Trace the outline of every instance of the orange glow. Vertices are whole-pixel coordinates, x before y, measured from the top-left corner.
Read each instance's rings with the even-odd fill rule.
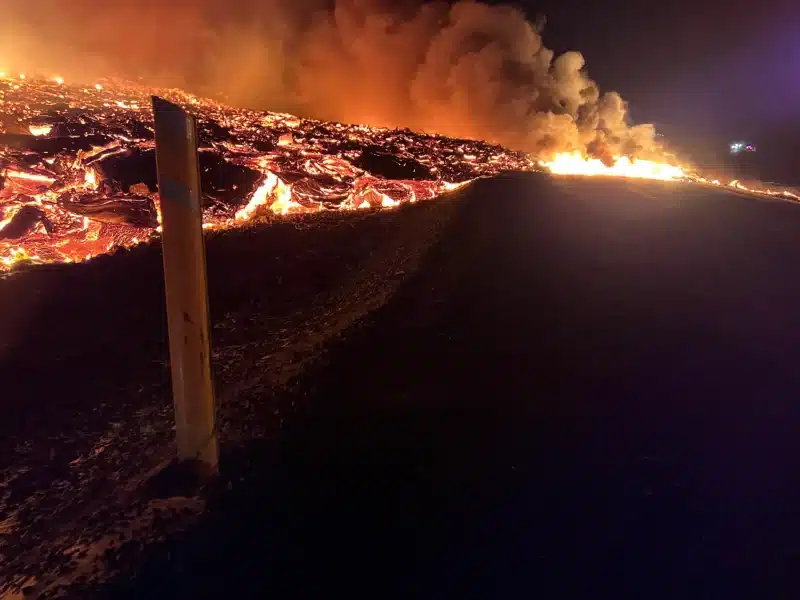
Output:
[[[686,176],[684,170],[678,166],[645,160],[633,160],[624,156],[615,158],[613,165],[609,166],[599,159],[589,158],[578,152],[559,153],[550,161],[544,161],[540,163],[554,174],[563,175],[608,176],[665,180],[665,181],[682,179]]]

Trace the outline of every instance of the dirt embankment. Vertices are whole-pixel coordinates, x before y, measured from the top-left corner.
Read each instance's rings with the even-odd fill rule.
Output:
[[[7,581],[3,594],[29,586],[29,593],[41,594],[65,579],[91,580],[111,570],[124,545],[156,523],[176,522],[174,513],[190,515],[201,510],[203,504],[144,499],[136,485],[171,457],[173,434],[160,247],[152,245],[78,265],[37,268],[0,278],[0,380],[3,390],[0,406],[0,581]],[[456,210],[457,199],[453,196],[388,212],[330,213],[296,217],[213,235],[207,249],[213,336],[213,368],[217,390],[219,435],[223,446],[278,434],[283,416],[272,395],[316,355],[327,341],[385,302],[400,281],[413,271]]]

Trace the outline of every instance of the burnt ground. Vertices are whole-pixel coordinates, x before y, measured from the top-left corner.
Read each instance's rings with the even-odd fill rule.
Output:
[[[800,207],[789,203],[748,198],[722,190],[674,184],[553,178],[530,174],[477,183],[452,205],[434,203],[390,216],[392,220],[430,210],[423,222],[444,210],[442,234],[384,303],[331,338],[278,390],[237,394],[236,406],[274,406],[283,422],[272,437],[258,432],[223,445],[221,481],[206,496],[205,510],[175,533],[167,531],[175,519],[161,515],[152,543],[126,540],[100,557],[117,575],[103,586],[80,581],[67,590],[73,597],[234,597],[729,598],[795,598],[800,590],[800,468],[800,373],[797,369],[800,284],[795,272],[800,254]],[[154,508],[168,514],[173,499],[161,498]],[[270,416],[246,418],[257,429]]]

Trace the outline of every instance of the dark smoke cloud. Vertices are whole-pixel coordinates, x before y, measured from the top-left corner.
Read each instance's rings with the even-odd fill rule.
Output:
[[[403,127],[488,140],[541,155],[554,151],[582,149],[603,158],[616,154],[647,156],[657,152],[651,125],[629,127],[625,102],[614,92],[603,94],[587,75],[581,53],[568,52],[556,57],[542,42],[541,24],[529,22],[523,13],[512,7],[487,5],[468,0],[439,4],[369,0],[256,1],[210,0],[195,3],[188,0],[70,0],[8,0],[0,29],[0,63],[82,79],[114,73],[140,76],[153,83],[182,85],[197,91],[223,92],[235,103],[264,109],[285,110],[325,119]]]

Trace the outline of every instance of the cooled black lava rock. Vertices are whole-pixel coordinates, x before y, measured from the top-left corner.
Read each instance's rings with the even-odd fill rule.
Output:
[[[52,232],[52,225],[47,218],[44,212],[36,206],[26,205],[21,208],[4,228],[0,229],[0,239],[17,239],[22,237],[34,230],[39,223],[42,223],[48,232]]]
[[[348,139],[328,145],[325,149],[325,154],[338,155],[348,152],[356,152],[361,150],[362,146],[358,141]]]
[[[80,216],[84,216],[97,221],[146,228],[154,228],[158,225],[155,205],[151,198],[133,196],[108,198],[102,196],[69,194],[59,198],[57,202],[62,209]]]
[[[250,143],[253,148],[261,152],[271,152],[277,147],[277,143],[271,138],[267,136],[262,134],[257,138],[252,140]]]
[[[79,137],[71,137],[63,135],[54,135],[57,131],[55,126],[48,137],[38,137],[27,134],[11,133],[0,133],[0,146],[33,152],[43,156],[49,156],[62,152],[76,152],[80,150],[86,151],[98,146],[103,146],[109,143],[112,138],[99,134],[88,135]]]
[[[215,121],[209,121],[200,121],[197,126],[198,132],[198,139],[201,146],[211,145],[212,142],[217,141],[229,140],[231,137],[230,129],[222,126]]]
[[[141,183],[146,184],[151,193],[157,190],[157,175],[155,149],[141,150],[136,148],[127,150],[123,153],[109,156],[99,161],[95,165],[103,180],[113,182],[120,190],[128,190],[131,186]]]
[[[399,156],[389,153],[377,146],[369,146],[362,151],[361,156],[353,163],[358,167],[367,171],[373,175],[381,176],[390,179],[403,179],[432,180],[437,179],[426,166],[412,158]]]
[[[156,137],[153,128],[137,120],[132,120],[130,128],[130,134],[133,139],[152,140]]]
[[[87,115],[81,115],[77,118],[55,124],[51,134],[57,137],[66,136],[84,136],[96,134],[104,131],[108,128]]]
[[[254,190],[261,174],[249,168],[226,161],[222,155],[215,152],[200,152],[199,157],[201,187],[205,205],[221,203],[230,206],[237,206],[245,203]],[[100,174],[103,181],[111,184],[113,188],[125,191],[139,184],[146,185],[150,193],[155,193],[158,188],[156,159],[155,150],[130,149],[118,154],[113,154],[93,164]]]
[[[200,152],[199,159],[202,192],[204,197],[232,206],[243,205],[254,191],[262,174],[252,169],[226,161],[223,156],[212,152]]]

